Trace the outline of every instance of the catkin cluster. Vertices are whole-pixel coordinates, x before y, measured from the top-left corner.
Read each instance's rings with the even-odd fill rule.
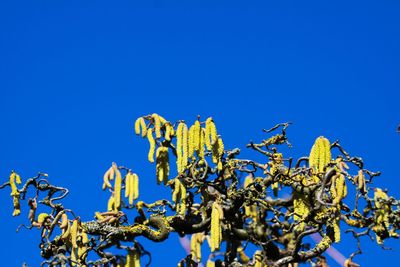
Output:
[[[188,156],[192,158],[193,158],[195,153],[196,153],[199,158],[200,159],[204,159],[205,151],[205,131],[201,126],[200,120],[196,120],[194,124],[190,127],[189,132],[189,141],[188,146],[189,144],[188,152]]]
[[[156,147],[156,139],[160,139],[162,137],[162,133],[165,132],[165,139],[169,141],[172,135],[173,137],[173,128],[170,123],[166,121],[163,117],[155,113],[154,114],[138,118],[135,122],[135,133],[143,137],[147,137],[150,146],[148,154],[148,160],[153,163],[154,161],[154,155]],[[148,120],[148,124],[146,124],[145,120]],[[153,135],[153,134],[155,134],[155,139]]]
[[[150,146],[148,154],[148,160],[154,163],[154,156],[155,152],[157,164],[156,171],[158,183],[167,183],[169,170],[169,164],[166,163],[168,149],[166,148],[169,146],[174,149],[174,154],[176,154],[176,160],[177,170],[179,174],[183,174],[189,165],[190,160],[195,161],[197,156],[200,162],[205,159],[206,151],[210,151],[212,156],[213,163],[217,165],[217,170],[222,170],[223,167],[222,158],[224,154],[224,144],[220,136],[218,136],[215,124],[211,117],[204,122],[205,127],[203,128],[199,117],[189,128],[183,120],[179,122],[175,130],[173,125],[155,112],[154,114],[141,117],[135,121],[135,133],[143,137],[147,137]],[[172,147],[172,137],[176,137],[176,146]],[[158,158],[159,155],[163,155],[163,157]],[[156,146],[160,147],[156,151]],[[146,125],[146,119],[148,122]],[[161,147],[166,147],[161,149]]]
[[[212,152],[212,159],[213,163],[218,165],[217,166],[218,170],[222,170],[222,157],[224,153],[224,144],[221,138],[221,137],[218,136],[216,127],[212,117],[210,117],[206,120],[205,125],[205,143],[207,150]]]
[[[72,243],[71,256],[72,266],[87,266],[82,264],[86,261],[87,253],[87,249],[89,242],[88,236],[87,234],[82,227],[80,222],[76,219],[75,219],[72,224],[71,229],[71,245]]]
[[[107,170],[103,176],[103,190],[109,188],[112,192],[107,204],[107,211],[120,211],[122,202],[121,198],[121,194],[124,181],[125,185],[125,190],[124,195],[128,200],[129,205],[132,205],[134,200],[138,198],[139,194],[139,179],[138,175],[129,170],[127,172],[124,179],[122,178],[122,174],[118,167],[116,163],[112,163],[112,166]],[[114,184],[113,188],[109,180],[113,180],[115,179]]]
[[[133,173],[130,171],[129,170],[125,177],[125,197],[129,199],[128,200],[129,205],[132,205],[134,200],[136,200],[139,196],[139,178],[137,174]]]
[[[64,209],[56,215],[51,224],[48,228],[48,236],[50,236],[56,225],[58,223],[59,228],[62,230],[61,235],[57,236],[55,240],[61,239],[66,246],[70,249],[71,259],[71,266],[86,266],[85,264],[88,252],[89,239],[87,234],[83,228],[80,221],[76,217],[71,223]],[[48,214],[43,213],[39,215],[38,220],[39,223],[43,223],[46,219],[50,217]]]
[[[319,136],[315,141],[311,149],[309,157],[309,165],[311,169],[315,172],[310,181],[303,177],[302,182],[304,186],[308,186],[310,184],[314,184],[320,181],[318,174],[323,173],[326,166],[330,163],[331,159],[330,145],[329,140],[322,136]],[[309,215],[310,211],[310,204],[306,196],[302,194],[298,193],[294,193],[294,200],[293,204],[294,210],[294,221],[301,221]],[[299,224],[300,229],[305,225]]]

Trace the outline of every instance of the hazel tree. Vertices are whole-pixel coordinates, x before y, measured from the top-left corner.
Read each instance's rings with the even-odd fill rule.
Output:
[[[281,123],[265,131],[266,139],[246,144],[261,160],[243,159],[238,148],[226,148],[212,117],[202,121],[199,116],[190,127],[183,120],[173,123],[156,114],[139,117],[135,123],[135,133],[149,142],[148,160],[155,165],[156,183],[172,193],[170,199],[156,199],[151,203],[142,202],[139,197],[139,176],[130,168],[113,163],[104,173],[102,189],[110,196],[104,210],[94,212],[94,219],[86,222],[61,202],[68,194],[68,189],[53,184],[47,174],[39,173],[32,178],[24,179],[16,172],[12,170],[8,180],[0,186],[4,190],[11,188],[11,197],[14,209],[13,216],[21,215],[20,201],[27,201],[29,224],[17,227],[40,231],[39,244],[43,261],[41,266],[150,266],[150,254],[136,239],[141,236],[155,242],[163,242],[173,233],[191,238],[190,254],[179,262],[178,266],[199,266],[201,262],[209,266],[296,266],[300,263],[308,263],[312,266],[327,266],[323,253],[333,244],[340,242],[342,233],[348,233],[353,236],[358,248],[343,264],[348,267],[359,266],[353,258],[362,253],[360,239],[366,236],[382,247],[386,238],[398,238],[400,226],[400,202],[381,189],[372,186],[373,179],[381,173],[366,169],[362,159],[348,153],[337,141],[331,142],[323,136],[317,137],[308,155],[295,159],[282,153],[280,147],[290,145],[286,132],[291,123]],[[313,246],[306,237],[320,234],[320,241]],[[206,259],[201,253],[201,247],[207,243],[210,253]],[[176,167],[177,176],[171,176],[171,169]],[[141,183],[148,183],[152,180],[147,176]]]

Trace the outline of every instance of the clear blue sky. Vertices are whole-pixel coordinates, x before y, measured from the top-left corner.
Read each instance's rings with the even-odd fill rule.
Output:
[[[324,135],[333,140],[339,138],[350,153],[363,157],[369,169],[382,171],[382,176],[376,180],[378,185],[388,188],[399,199],[400,178],[399,171],[400,134],[395,133],[399,123],[400,75],[400,1],[134,1],[66,1],[13,1],[0,3],[0,142],[0,176],[4,182],[13,168],[25,178],[33,176],[39,171],[48,172],[53,183],[68,187],[71,191],[64,204],[90,220],[94,211],[104,209],[109,195],[101,191],[102,175],[112,161],[132,167],[141,177],[141,193],[144,200],[153,200],[169,191],[155,185],[154,168],[146,160],[148,143],[133,135],[133,122],[140,115],[156,112],[171,120],[183,119],[193,121],[196,115],[213,116],[228,148],[238,146],[243,148],[250,139],[259,140],[262,136],[261,130],[283,121],[295,122],[288,133],[294,145],[292,156],[307,155],[316,136]],[[12,218],[12,201],[7,190],[0,192],[0,256],[2,266],[20,266],[24,260],[31,266],[39,266],[38,231],[14,233],[18,224],[27,222],[27,209],[24,205],[21,218]],[[363,245],[367,254],[357,259],[363,266],[387,265],[400,259],[400,242],[387,242],[395,251],[384,251],[365,238]],[[174,234],[167,243],[155,245],[144,243],[154,256],[154,266],[162,266],[167,260],[172,267],[184,254]],[[336,247],[348,256],[357,244],[346,241]]]

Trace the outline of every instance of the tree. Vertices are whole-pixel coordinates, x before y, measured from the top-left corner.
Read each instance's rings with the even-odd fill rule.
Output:
[[[171,199],[160,199],[148,204],[139,200],[139,177],[133,170],[115,163],[105,172],[102,189],[110,193],[106,211],[95,212],[95,221],[82,221],[80,217],[61,203],[68,193],[68,189],[52,184],[47,174],[41,173],[23,182],[19,174],[12,170],[8,181],[1,185],[0,189],[10,187],[15,216],[20,215],[20,201],[27,201],[30,208],[28,215],[30,224],[18,227],[41,229],[40,248],[44,266],[97,266],[136,266],[150,262],[145,257],[150,255],[135,237],[142,236],[155,242],[162,242],[175,232],[182,236],[191,235],[191,253],[179,262],[177,266],[198,266],[199,262],[205,261],[201,254],[201,246],[206,239],[211,252],[206,266],[296,266],[303,261],[315,266],[327,266],[322,254],[334,243],[340,241],[342,232],[350,232],[358,244],[358,249],[345,261],[345,266],[359,266],[353,260],[356,255],[361,253],[360,238],[366,235],[382,246],[385,239],[392,237],[397,239],[400,226],[400,202],[387,194],[383,189],[371,187],[374,177],[381,174],[365,169],[363,159],[351,155],[336,141],[332,143],[323,136],[317,138],[308,156],[296,159],[284,156],[280,149],[282,145],[291,146],[285,132],[291,123],[281,123],[264,132],[271,136],[257,143],[251,141],[246,147],[263,156],[261,162],[241,157],[239,148],[226,149],[212,117],[203,122],[198,118],[190,128],[182,120],[172,124],[156,113],[138,118],[135,123],[135,133],[149,141],[148,161],[156,163],[157,184],[171,189]],[[320,235],[320,240],[314,247],[304,238],[311,235]],[[171,177],[170,170],[172,156],[176,161],[177,176]],[[51,210],[36,215],[38,204]]]

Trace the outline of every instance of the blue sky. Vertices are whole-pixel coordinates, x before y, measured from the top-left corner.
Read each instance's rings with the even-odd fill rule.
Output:
[[[133,135],[133,122],[139,116],[155,112],[172,121],[182,119],[193,121],[199,113],[203,118],[213,116],[228,148],[244,146],[250,139],[258,140],[263,136],[261,130],[283,121],[295,122],[288,132],[294,146],[290,153],[294,156],[307,155],[314,139],[321,134],[332,140],[339,139],[349,152],[363,157],[368,168],[382,171],[382,176],[376,180],[378,186],[389,188],[391,194],[399,198],[399,167],[400,135],[395,132],[399,122],[400,72],[400,2],[394,1],[238,1],[117,1],[1,1],[0,6],[0,122],[0,175],[5,182],[12,168],[24,178],[32,177],[39,171],[48,172],[53,183],[68,187],[71,191],[64,204],[90,219],[95,211],[105,208],[108,195],[101,191],[102,175],[113,161],[133,168],[141,177],[141,194],[144,200],[151,200],[168,193],[167,189],[155,186],[154,167],[146,161],[148,143]],[[20,218],[12,218],[12,202],[7,190],[0,193],[1,256],[3,266],[20,266],[24,260],[31,266],[39,266],[38,231],[15,233],[16,226],[27,221],[26,206]],[[399,259],[400,242],[388,242],[394,251],[384,251],[365,238],[363,245],[366,254],[357,259],[364,266],[386,265]],[[172,267],[184,254],[174,234],[166,244],[143,243],[153,254],[154,266],[161,266],[168,259]],[[352,252],[356,243],[345,242],[336,247],[346,255]]]

